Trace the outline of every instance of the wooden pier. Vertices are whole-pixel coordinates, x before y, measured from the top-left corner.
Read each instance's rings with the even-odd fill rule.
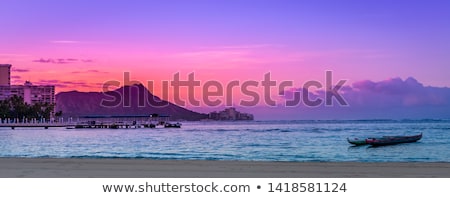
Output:
[[[56,122],[52,123],[0,123],[0,127],[5,128],[9,128],[13,129],[20,128],[43,128],[45,129],[59,127],[63,127],[69,129],[126,129],[149,128],[180,128],[182,124],[178,123],[160,122],[161,123],[145,122],[134,121],[132,122],[102,122],[88,121],[90,122],[68,123],[60,123]]]
[[[19,119],[7,119],[1,120],[0,125],[1,128],[5,128],[5,127],[13,129],[20,128],[42,128],[46,129],[56,127],[64,127],[68,129],[125,129],[148,128],[180,128],[182,123],[173,123],[169,122],[169,116],[163,116],[135,115],[131,116],[86,116],[78,118],[76,122],[71,118],[66,121],[66,123],[64,119],[57,120],[59,121],[47,122],[38,121],[35,119],[25,120],[25,122],[19,122],[18,123]]]
[[[98,129],[124,129],[143,128],[156,128],[158,124],[147,122],[139,122],[135,121],[131,122],[102,122],[88,121],[90,122],[85,122],[73,124],[66,127],[66,128],[77,129],[89,128]]]
[[[38,127],[39,128],[43,128],[47,129],[53,127],[67,127],[67,124],[65,123],[0,123],[0,127],[7,127],[12,129],[19,128],[34,128]]]

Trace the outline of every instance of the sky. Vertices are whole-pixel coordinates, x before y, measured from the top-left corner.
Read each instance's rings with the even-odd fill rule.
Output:
[[[269,71],[273,79],[279,82],[288,80],[293,81],[292,90],[303,87],[305,82],[313,80],[325,83],[325,71],[332,71],[334,84],[340,79],[346,79],[345,86],[363,93],[357,87],[363,82],[381,83],[414,80],[424,88],[446,89],[450,84],[450,19],[450,1],[400,1],[370,0],[365,1],[347,0],[338,1],[328,0],[269,0],[254,1],[246,0],[146,0],[125,1],[89,0],[67,1],[50,0],[28,1],[1,0],[0,8],[0,63],[12,64],[12,84],[22,84],[26,79],[35,84],[55,84],[57,92],[76,90],[81,91],[101,91],[103,83],[114,80],[123,82],[124,72],[128,72],[131,79],[145,83],[149,80],[156,82],[155,94],[160,95],[161,81],[173,79],[174,74],[179,73],[181,79],[188,79],[188,74],[195,72],[195,78],[203,83],[209,80],[215,80],[225,84],[234,80],[254,80],[260,82]],[[197,89],[196,97],[202,98],[201,89]],[[237,100],[243,94],[236,93]],[[256,91],[261,92],[262,88],[258,87]]]

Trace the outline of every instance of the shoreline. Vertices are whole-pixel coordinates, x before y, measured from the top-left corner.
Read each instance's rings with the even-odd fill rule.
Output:
[[[278,162],[256,161],[225,161],[191,160],[164,160],[142,159],[104,158],[100,159],[84,158],[0,158],[0,177],[3,178],[450,178],[450,162]]]

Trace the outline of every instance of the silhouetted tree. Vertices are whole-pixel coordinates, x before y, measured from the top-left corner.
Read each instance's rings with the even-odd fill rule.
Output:
[[[19,121],[23,121],[23,119],[30,119],[34,118],[39,119],[43,118],[49,121],[51,114],[54,110],[54,104],[44,103],[36,103],[32,105],[25,103],[22,97],[15,95],[11,97],[0,102],[0,118],[4,119],[6,118],[19,119]]]
[[[55,117],[61,117],[62,115],[62,111],[59,111],[55,113]]]

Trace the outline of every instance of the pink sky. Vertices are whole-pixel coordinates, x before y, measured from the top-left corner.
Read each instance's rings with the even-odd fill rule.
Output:
[[[265,73],[270,72],[275,80],[293,80],[295,88],[310,80],[324,81],[325,71],[332,70],[334,79],[347,79],[348,85],[363,80],[380,81],[397,77],[404,79],[412,76],[427,86],[450,87],[449,68],[450,37],[449,6],[447,2],[410,2],[407,8],[400,2],[367,1],[363,3],[324,1],[319,3],[315,1],[264,1],[256,5],[250,1],[176,1],[169,3],[165,1],[84,1],[66,2],[46,0],[42,1],[1,1],[0,6],[0,25],[3,30],[0,34],[0,63],[13,64],[13,84],[22,84],[26,79],[34,83],[57,84],[57,92],[74,90],[85,91],[101,91],[101,84],[109,80],[122,80],[123,72],[130,72],[132,79],[144,82],[151,80],[158,82],[172,79],[173,74],[180,72],[181,78],[186,80],[188,73],[195,72],[196,79],[203,81],[216,80],[225,83],[234,80],[252,80],[261,81]]]

